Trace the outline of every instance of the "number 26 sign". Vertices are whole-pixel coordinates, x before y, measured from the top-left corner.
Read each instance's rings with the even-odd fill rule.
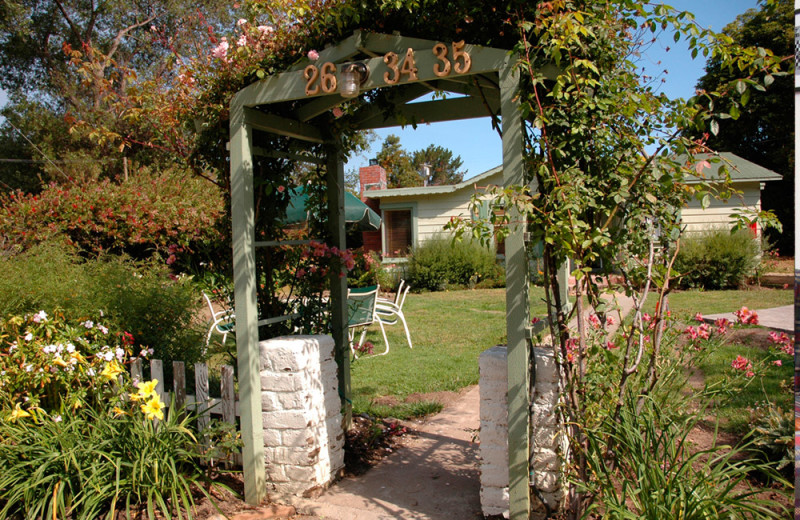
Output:
[[[469,72],[472,62],[471,58],[468,52],[464,50],[465,41],[453,42],[450,47],[441,42],[433,46],[432,52],[436,59],[432,72],[436,77],[448,77],[453,71],[457,74],[465,74]],[[305,94],[309,96],[318,95],[320,91],[326,94],[333,94],[337,89],[336,65],[331,62],[324,62],[318,67],[314,65],[309,65],[304,69],[303,74],[306,81]],[[399,55],[390,51],[383,56],[383,61],[387,69],[383,74],[383,81],[389,85],[396,85],[405,75],[407,81],[417,81],[419,69],[416,64],[414,49],[408,48],[401,64]]]

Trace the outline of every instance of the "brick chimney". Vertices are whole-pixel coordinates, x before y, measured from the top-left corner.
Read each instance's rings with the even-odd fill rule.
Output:
[[[361,200],[368,206],[380,215],[380,200],[376,199],[369,199],[367,195],[367,191],[376,190],[387,189],[388,185],[386,172],[378,163],[377,159],[370,159],[369,166],[359,168],[359,179]],[[375,251],[381,253],[382,244],[381,231],[362,231],[363,247],[365,251]]]
[[[386,171],[378,163],[377,159],[370,159],[369,166],[361,167],[359,171],[360,191],[362,200],[366,199],[365,191],[387,189],[388,185]]]

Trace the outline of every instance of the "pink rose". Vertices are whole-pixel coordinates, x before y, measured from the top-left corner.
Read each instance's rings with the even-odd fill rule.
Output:
[[[316,50],[312,50],[308,52],[308,58],[313,61],[315,61],[319,59],[319,54]]]
[[[219,59],[223,61],[227,61],[227,53],[229,48],[229,44],[224,36],[221,42],[217,46],[212,49],[212,56]]]

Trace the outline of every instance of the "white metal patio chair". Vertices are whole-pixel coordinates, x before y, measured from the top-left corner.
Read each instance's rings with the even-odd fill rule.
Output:
[[[409,347],[413,349],[410,333],[402,309],[407,294],[410,289],[403,279],[400,284],[394,301],[382,299],[377,302],[375,311],[377,320],[383,332],[387,347],[386,351],[382,355],[388,353],[389,348],[389,344],[386,340],[384,325],[393,325],[401,321],[404,328]]]
[[[212,335],[215,331],[222,335],[222,344],[225,344],[228,334],[234,332],[235,324],[235,315],[232,309],[227,309],[215,310],[211,300],[207,294],[203,291],[203,296],[209,308],[211,315],[211,324],[207,335],[206,344],[208,348]]]
[[[347,301],[348,311],[348,338],[351,351],[356,359],[357,357],[356,350],[353,342],[355,334],[355,330],[359,327],[364,327],[359,339],[358,345],[362,345],[366,336],[367,328],[377,320],[376,309],[379,289],[379,285],[361,288],[348,289]],[[380,325],[387,348],[388,353],[388,343],[383,325]]]

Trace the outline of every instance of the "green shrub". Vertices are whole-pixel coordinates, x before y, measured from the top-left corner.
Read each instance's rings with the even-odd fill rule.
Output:
[[[43,310],[52,315],[59,308],[68,320],[82,320],[101,316],[106,327],[131,333],[137,343],[154,349],[156,358],[164,360],[168,369],[172,360],[186,361],[189,365],[199,360],[203,345],[203,332],[196,323],[195,314],[199,300],[189,279],[173,277],[165,265],[157,260],[137,262],[125,257],[103,256],[97,259],[83,260],[67,247],[50,241],[38,245],[21,254],[0,259],[0,269],[5,274],[0,279],[0,316],[30,314]]]
[[[752,275],[759,261],[759,243],[753,239],[749,231],[745,230],[732,234],[726,230],[718,230],[700,235],[686,237],[681,240],[679,252],[675,262],[675,270],[680,273],[679,282],[680,286],[685,287],[712,289],[722,289],[735,288],[744,285],[748,276]]]
[[[453,242],[448,236],[438,236],[424,242],[413,251],[409,261],[408,282],[415,290],[444,290],[450,287],[468,287],[473,288],[479,285],[483,287],[495,287],[503,283],[502,268],[497,264],[495,250],[486,248],[476,242],[468,241]]]

